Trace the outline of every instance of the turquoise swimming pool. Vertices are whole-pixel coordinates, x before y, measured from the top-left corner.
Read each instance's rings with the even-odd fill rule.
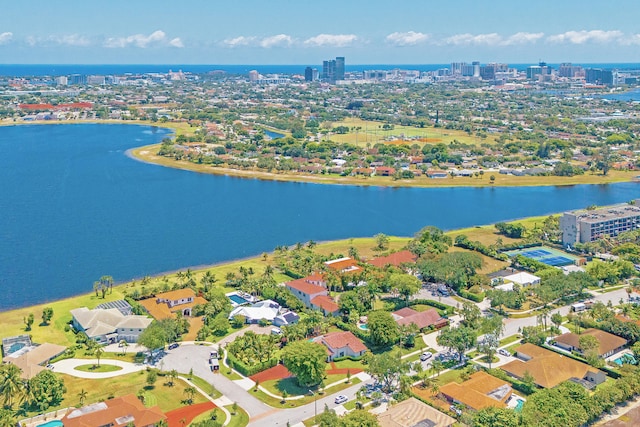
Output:
[[[523,406],[525,401],[521,399],[519,399],[518,398],[517,403],[514,409],[518,412],[522,411]]]
[[[46,423],[38,425],[37,427],[62,427],[64,426],[62,422],[59,420],[53,420]]]
[[[623,355],[615,359],[614,358],[614,363],[619,364],[617,365],[629,364],[633,364],[633,365],[637,364],[637,362],[634,356],[630,354],[623,354]]]
[[[368,331],[368,325],[365,323],[361,324],[360,325],[359,323],[358,328],[362,330]]]

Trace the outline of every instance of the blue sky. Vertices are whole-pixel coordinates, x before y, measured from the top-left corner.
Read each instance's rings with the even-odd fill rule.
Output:
[[[619,0],[613,3],[566,0],[502,1],[448,0],[332,0],[224,1],[214,0],[150,1],[146,0],[70,1],[23,0],[3,3],[0,9],[0,63],[88,63],[225,64],[318,64],[324,59],[344,55],[350,64],[423,64],[478,60],[482,62],[533,63],[541,59],[551,63],[640,62],[640,0]]]

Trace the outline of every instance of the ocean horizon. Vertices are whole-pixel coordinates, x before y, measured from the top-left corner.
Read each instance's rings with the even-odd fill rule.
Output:
[[[321,69],[323,64],[317,64],[186,64],[0,64],[0,76],[7,77],[30,77],[55,76],[75,74],[94,75],[117,75],[155,73],[166,73],[170,70],[187,72],[195,74],[203,74],[215,71],[222,71],[232,74],[246,74],[252,70],[256,70],[263,74],[304,74],[304,70],[308,66]],[[423,71],[433,71],[444,68],[449,68],[452,63],[442,64],[351,64],[347,63],[345,67],[347,72],[361,72],[367,70],[381,70],[404,69]],[[576,62],[572,64],[590,68],[617,69],[621,70],[640,69],[640,63],[580,63]],[[529,63],[525,64],[509,64],[510,67],[520,70],[524,70],[531,65],[537,65],[537,63]],[[559,63],[547,63],[553,68],[558,68]]]

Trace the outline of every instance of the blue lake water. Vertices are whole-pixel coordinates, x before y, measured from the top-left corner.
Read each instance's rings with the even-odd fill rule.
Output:
[[[602,94],[601,98],[615,101],[633,101],[640,102],[640,89],[635,89],[630,91],[619,93],[603,95]]]
[[[627,201],[639,197],[640,187],[637,183],[564,187],[479,188],[390,188],[322,185],[305,183],[284,183],[201,174],[142,163],[127,156],[126,149],[159,141],[169,133],[166,129],[127,125],[31,125],[0,128],[0,309],[28,305],[91,291],[93,282],[103,275],[112,275],[116,281],[260,254],[278,245],[372,235],[381,232],[391,235],[411,235],[427,224],[452,229],[587,206]]]

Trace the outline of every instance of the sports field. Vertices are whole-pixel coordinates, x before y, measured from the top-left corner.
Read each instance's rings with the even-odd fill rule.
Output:
[[[563,266],[575,264],[578,258],[556,249],[544,246],[536,247],[524,249],[505,252],[509,257],[513,257],[519,255],[538,261],[551,266]]]

